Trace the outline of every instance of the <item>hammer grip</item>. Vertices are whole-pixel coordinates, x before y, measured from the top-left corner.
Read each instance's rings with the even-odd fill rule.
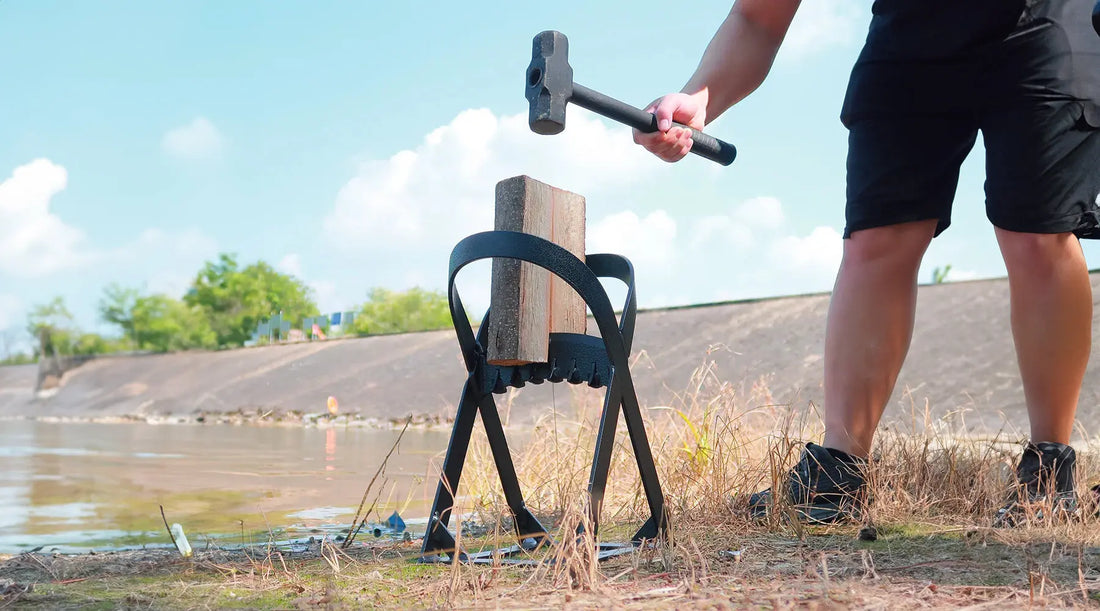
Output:
[[[657,116],[578,84],[574,83],[570,102],[646,133],[658,132]],[[725,166],[731,165],[737,154],[735,146],[694,129],[691,128],[693,142],[691,152]]]

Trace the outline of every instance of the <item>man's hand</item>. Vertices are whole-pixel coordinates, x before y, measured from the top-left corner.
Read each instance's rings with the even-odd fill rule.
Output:
[[[657,114],[659,132],[652,134],[634,133],[634,140],[663,160],[673,162],[683,158],[691,148],[690,130],[670,126],[672,120],[702,131],[707,115],[712,120],[756,89],[767,75],[801,0],[736,0],[730,12],[708,45],[695,72],[680,93],[667,95],[655,101],[646,109]]]
[[[664,161],[673,162],[680,160],[688,154],[692,147],[691,130],[672,125],[676,122],[700,131],[705,127],[706,103],[701,94],[691,95],[680,93],[674,93],[655,100],[644,110],[656,114],[659,132],[643,133],[635,129],[633,133],[634,141]]]

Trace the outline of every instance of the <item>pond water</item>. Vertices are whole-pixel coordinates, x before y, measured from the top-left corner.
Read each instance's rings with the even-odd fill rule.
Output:
[[[370,480],[400,432],[338,426],[330,428],[72,423],[13,420],[0,422],[0,553],[17,553],[38,548],[70,552],[170,544],[158,507],[163,505],[169,523],[182,523],[194,548],[215,540],[219,545],[261,543],[273,535],[284,540],[335,533],[348,526]],[[387,465],[377,516],[383,519],[397,510],[413,529],[426,518],[450,431],[408,430]]]

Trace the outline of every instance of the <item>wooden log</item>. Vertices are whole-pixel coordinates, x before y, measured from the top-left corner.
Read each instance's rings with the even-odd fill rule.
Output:
[[[491,295],[487,360],[494,365],[516,365],[547,361],[549,336],[549,273],[531,264],[512,259],[494,259],[492,265]],[[552,201],[546,189],[539,188],[542,184],[526,176],[518,176],[501,181],[495,187],[495,229],[499,231],[517,231],[548,239],[552,238]]]
[[[547,361],[550,332],[584,332],[586,319],[583,301],[570,287],[543,269],[528,263],[506,259],[493,259],[492,280],[487,356],[490,363],[497,365],[518,365]],[[578,195],[558,189],[523,175],[500,181],[496,187],[495,230],[518,231],[555,241],[583,259],[584,247],[584,199]],[[555,231],[555,220],[560,227]]]
[[[552,241],[578,257],[581,261],[585,261],[586,211],[584,197],[575,193],[552,188]],[[587,328],[587,316],[585,303],[577,292],[559,277],[552,275],[550,289],[550,333],[585,333]]]

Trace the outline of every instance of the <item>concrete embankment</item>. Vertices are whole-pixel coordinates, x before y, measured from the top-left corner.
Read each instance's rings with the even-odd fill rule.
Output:
[[[410,414],[445,415],[453,411],[465,374],[453,332],[445,331],[221,351],[99,358],[65,373],[57,390],[35,395],[35,366],[0,367],[0,417],[58,417],[89,418],[230,413],[240,410],[323,412],[328,395],[339,398],[341,411],[384,421],[400,419]],[[828,295],[812,295],[643,312],[638,315],[633,371],[642,403],[651,406],[675,404],[677,395],[689,388],[692,372],[706,361],[713,362],[713,380],[728,382],[745,397],[757,382],[765,382],[775,402],[802,408],[821,403],[823,335]],[[955,412],[975,432],[991,432],[1008,425],[1026,430],[1026,414],[1010,333],[1007,280],[999,279],[926,286],[919,289],[917,326],[910,354],[885,420],[909,422],[915,408],[922,418],[926,401],[934,418]],[[1078,413],[1083,427],[1090,432],[1100,429],[1100,364],[1095,347]],[[561,409],[570,394],[544,386],[526,388],[512,407],[512,418],[538,415],[553,401]],[[1100,275],[1092,274],[1094,288],[1100,296]]]

